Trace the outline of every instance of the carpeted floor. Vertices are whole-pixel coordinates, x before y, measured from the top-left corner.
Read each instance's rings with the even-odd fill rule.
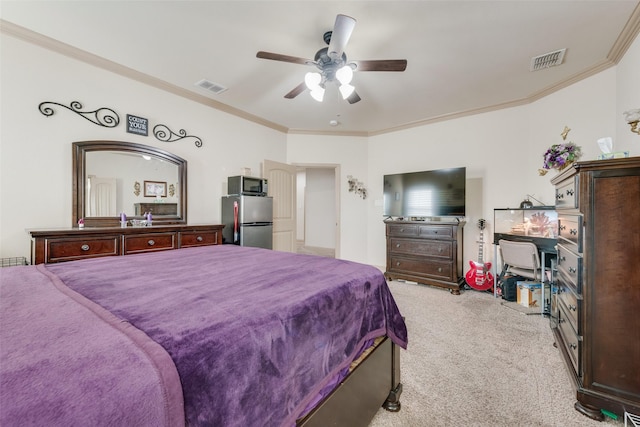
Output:
[[[370,425],[374,427],[425,426],[538,426],[551,427],[594,426],[624,426],[621,416],[616,422],[608,417],[604,423],[591,420],[574,410],[575,395],[567,370],[557,349],[553,346],[554,338],[549,326],[549,319],[540,315],[528,315],[501,304],[502,300],[484,292],[466,291],[457,296],[438,288],[392,281],[389,286],[407,323],[409,335],[408,351],[401,351],[401,372],[403,387],[401,412],[391,413],[381,409]]]

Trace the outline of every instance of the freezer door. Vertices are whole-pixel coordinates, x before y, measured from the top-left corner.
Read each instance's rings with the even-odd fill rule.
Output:
[[[243,224],[252,223],[269,223],[273,222],[273,201],[272,197],[250,196],[239,196],[239,223]]]
[[[243,246],[256,247],[268,249],[272,249],[272,236],[273,228],[271,223],[266,224],[240,224],[240,245]]]

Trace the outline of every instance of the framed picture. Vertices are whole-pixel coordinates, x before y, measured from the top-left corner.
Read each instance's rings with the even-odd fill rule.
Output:
[[[144,181],[144,197],[156,197],[159,195],[162,197],[167,197],[167,182],[149,181]]]

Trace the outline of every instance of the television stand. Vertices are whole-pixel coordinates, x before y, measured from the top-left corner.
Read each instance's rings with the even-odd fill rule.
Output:
[[[395,221],[385,221],[386,228],[387,256],[385,276],[388,280],[401,279],[448,289],[454,294],[459,295],[464,282],[462,267],[463,229],[465,222],[461,221],[450,222],[446,221],[427,222],[423,221]]]

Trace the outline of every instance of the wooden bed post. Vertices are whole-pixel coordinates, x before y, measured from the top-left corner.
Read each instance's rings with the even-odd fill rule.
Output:
[[[402,387],[400,369],[400,349],[396,344],[392,343],[391,352],[391,367],[392,371],[391,380],[391,389],[387,398],[383,405],[386,410],[393,412],[397,412],[401,409],[400,396],[402,393]]]

